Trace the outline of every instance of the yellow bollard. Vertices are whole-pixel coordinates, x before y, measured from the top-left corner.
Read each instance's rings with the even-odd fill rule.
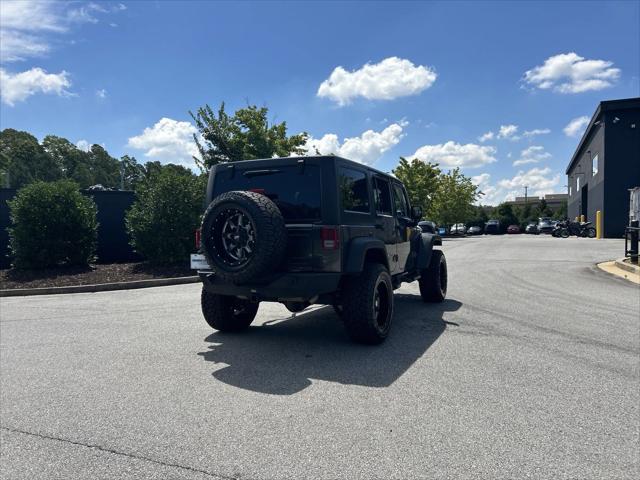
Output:
[[[602,239],[603,237],[603,224],[602,213],[600,210],[596,211],[596,238],[598,239]]]
[[[579,217],[577,216],[576,216],[574,221],[577,222],[579,221]]]
[[[580,215],[580,222],[585,222],[585,215]]]

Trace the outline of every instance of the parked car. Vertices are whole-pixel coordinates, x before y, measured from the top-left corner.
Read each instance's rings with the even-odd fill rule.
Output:
[[[507,231],[508,234],[517,234],[521,233],[520,228],[518,225],[513,224],[508,226]]]
[[[539,233],[550,234],[554,231],[554,227],[552,224],[550,219],[546,218],[540,218],[537,226],[538,232]]]
[[[536,223],[531,223],[527,225],[525,229],[525,233],[530,234],[539,234],[538,228]]]
[[[467,234],[472,235],[478,235],[482,234],[482,228],[478,226],[472,226],[467,229]]]
[[[492,219],[487,222],[486,221],[484,232],[486,234],[499,234],[500,232],[500,224],[499,220]]]
[[[466,228],[464,224],[460,223],[453,225],[450,230],[450,234],[453,235],[465,235],[466,233]]]
[[[418,281],[420,294],[425,302],[444,302],[448,280],[446,259],[442,251],[433,247],[437,235],[423,232],[416,226],[423,213],[419,207],[411,207],[404,185],[396,178],[367,166],[335,156],[313,156],[252,160],[216,165],[211,168],[206,195],[206,208],[198,236],[199,252],[191,255],[191,267],[197,270],[202,282],[201,307],[206,323],[216,330],[237,332],[247,329],[256,316],[260,302],[279,302],[292,312],[302,311],[311,304],[332,304],[353,341],[370,344],[380,344],[389,334],[393,320],[394,292],[404,282]]]
[[[432,221],[424,220],[426,221],[420,221],[417,225],[421,228],[422,232],[432,233],[436,233],[438,232],[438,228],[436,223]]]

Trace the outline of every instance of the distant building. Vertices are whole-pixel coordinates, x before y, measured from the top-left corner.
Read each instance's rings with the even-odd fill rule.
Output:
[[[600,102],[566,170],[568,178],[568,217],[572,218],[583,215],[590,221],[595,221],[596,211],[602,211],[604,236],[609,237],[621,237],[629,218],[629,189],[640,186],[640,98],[632,98]]]
[[[531,205],[532,207],[538,205],[543,198],[546,202],[548,207],[552,209],[552,210],[556,210],[563,206],[567,204],[568,194],[564,193],[558,194],[548,194],[543,197],[536,196],[520,197],[515,197],[515,200],[504,202],[514,206],[523,206],[527,204]]]

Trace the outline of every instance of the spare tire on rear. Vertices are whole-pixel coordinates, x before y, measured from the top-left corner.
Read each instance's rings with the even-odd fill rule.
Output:
[[[286,247],[286,230],[283,216],[276,204],[269,198],[259,193],[244,191],[232,191],[220,195],[213,200],[205,212],[201,229],[202,251],[218,277],[225,281],[240,284],[255,280],[275,270],[282,261]]]

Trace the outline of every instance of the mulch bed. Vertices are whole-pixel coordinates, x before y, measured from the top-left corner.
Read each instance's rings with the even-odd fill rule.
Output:
[[[0,270],[0,289],[34,288],[85,285],[163,278],[183,277],[197,275],[194,271],[190,270],[188,265],[181,264],[175,265],[151,265],[141,262],[133,263],[97,264],[86,267],[57,267],[35,270]]]

